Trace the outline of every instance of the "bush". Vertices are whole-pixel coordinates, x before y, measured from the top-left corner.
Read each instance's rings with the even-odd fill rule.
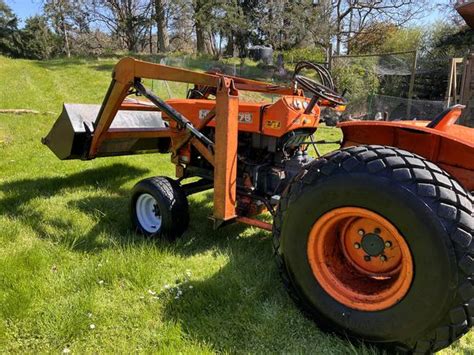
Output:
[[[348,62],[335,64],[332,71],[338,91],[348,90],[346,95],[350,102],[350,106],[356,111],[364,111],[366,108],[367,98],[377,93],[379,89],[380,82],[375,70],[376,58],[369,57],[367,58],[362,58],[352,59]]]
[[[285,63],[296,63],[301,61],[320,62],[326,62],[326,55],[322,49],[318,48],[311,48],[308,47],[304,48],[297,48],[281,52],[283,54],[283,58]],[[275,62],[279,53],[275,51],[274,57],[275,55]]]

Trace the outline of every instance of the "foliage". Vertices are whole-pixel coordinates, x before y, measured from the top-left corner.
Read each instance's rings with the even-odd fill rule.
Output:
[[[26,58],[37,59],[49,59],[54,55],[58,48],[58,37],[52,32],[48,26],[46,18],[41,16],[35,16],[27,19],[25,27],[21,32],[22,44],[22,56]]]
[[[18,31],[18,19],[12,11],[10,7],[6,4],[4,0],[0,0],[0,54],[12,56],[19,56],[21,52],[20,48],[21,46],[21,42],[20,35]]]
[[[431,32],[428,41],[428,45],[432,56],[453,57],[464,57],[474,46],[474,30],[469,28],[461,27],[448,23],[442,23],[435,26]]]
[[[304,48],[297,48],[281,52],[283,55],[284,63],[290,63],[294,64],[300,61],[309,61],[317,63],[321,63],[326,62],[327,58],[325,52],[320,48],[306,47]],[[275,52],[275,56],[277,56],[279,52]]]
[[[421,29],[416,27],[408,28],[400,28],[392,23],[375,23],[365,31],[352,38],[349,44],[350,54],[384,53],[409,51],[413,51],[419,48],[423,39],[423,33]]]
[[[353,0],[336,0],[332,2],[335,8],[333,12],[333,21],[336,25],[336,53],[341,55],[342,44],[350,44],[351,40],[361,34],[368,33],[374,24],[385,23],[390,23],[394,24],[398,27],[402,27],[410,21],[419,17],[425,12],[430,11],[434,4],[430,1],[426,0],[379,0],[375,1]]]
[[[333,67],[333,73],[336,85],[339,91],[347,91],[346,97],[349,99],[351,107],[356,108],[362,111],[366,110],[365,104],[367,103],[367,98],[377,93],[380,86],[380,82],[375,69],[378,60],[372,56],[367,58],[354,58],[347,62],[337,61]]]
[[[423,31],[421,28],[414,27],[410,28],[399,28],[395,31],[391,32],[387,37],[381,48],[382,53],[394,52],[413,51],[419,49],[422,43],[423,39]]]

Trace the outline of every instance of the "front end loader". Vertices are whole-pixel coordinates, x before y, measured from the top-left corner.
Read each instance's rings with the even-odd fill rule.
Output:
[[[93,159],[101,157],[147,153],[169,154],[176,170],[176,179],[160,176],[138,181],[131,194],[131,220],[135,231],[150,237],[176,239],[184,233],[189,223],[187,196],[213,188],[214,202],[211,219],[215,228],[237,222],[271,231],[276,260],[284,285],[298,306],[323,329],[354,339],[375,344],[391,351],[432,353],[448,346],[470,330],[474,315],[474,225],[472,192],[474,188],[474,130],[455,124],[463,108],[455,105],[430,121],[402,122],[348,122],[340,125],[344,135],[340,149],[316,159],[309,152],[318,146],[313,137],[320,123],[321,108],[341,109],[348,103],[336,90],[330,74],[323,66],[306,62],[298,63],[290,85],[277,85],[215,73],[201,73],[125,58],[116,65],[111,83],[102,105],[64,105],[63,112],[43,142],[61,159]],[[162,100],[144,85],[143,79],[162,80],[193,84],[185,99]],[[252,103],[238,101],[241,90],[276,95],[280,98],[272,103]],[[263,213],[272,214],[273,224],[255,217]],[[302,74],[304,70],[315,70],[318,81]],[[145,100],[129,98],[134,93]]]

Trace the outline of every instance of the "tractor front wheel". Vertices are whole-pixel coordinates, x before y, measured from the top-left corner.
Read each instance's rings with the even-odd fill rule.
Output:
[[[474,244],[472,240],[474,227],[472,196],[449,175],[434,164],[416,155],[394,148],[379,146],[360,146],[340,150],[319,159],[297,176],[282,197],[274,225],[274,246],[282,278],[292,297],[301,308],[323,328],[355,339],[378,344],[393,351],[430,353],[446,347],[467,332],[471,327],[474,315]]]
[[[151,237],[162,237],[169,240],[174,240],[182,235],[186,229],[189,223],[188,202],[185,194],[179,183],[167,177],[153,177],[139,181],[133,188],[130,207],[130,213],[133,226],[137,232]]]

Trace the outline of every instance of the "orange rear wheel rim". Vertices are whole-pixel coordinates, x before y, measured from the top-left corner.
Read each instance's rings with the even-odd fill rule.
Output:
[[[366,209],[354,207],[341,207],[328,212],[316,221],[310,232],[307,249],[308,259],[314,276],[318,282],[327,293],[339,302],[350,308],[365,311],[379,311],[392,307],[405,297],[412,283],[414,270],[412,257],[407,243],[404,238],[393,224],[381,215]]]

